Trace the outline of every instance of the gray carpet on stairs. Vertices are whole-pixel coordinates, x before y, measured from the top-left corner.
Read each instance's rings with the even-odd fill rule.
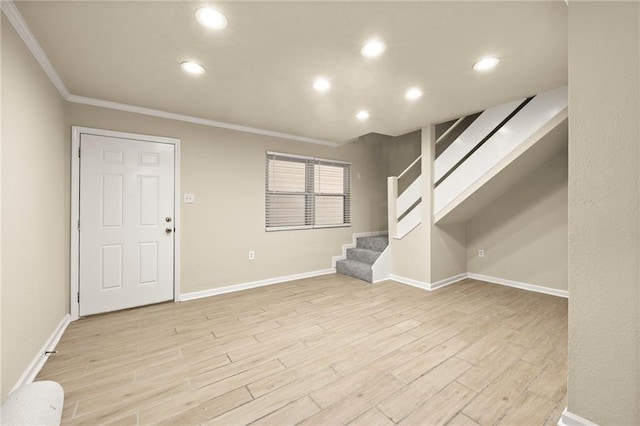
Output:
[[[336,272],[347,275],[369,282],[373,282],[372,273],[372,266],[388,244],[388,236],[384,235],[383,236],[367,237],[357,237],[356,248],[347,249],[347,259],[338,261],[336,265]]]

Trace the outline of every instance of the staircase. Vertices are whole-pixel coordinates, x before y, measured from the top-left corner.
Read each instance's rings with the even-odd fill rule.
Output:
[[[388,245],[388,235],[380,235],[382,236],[362,237],[358,237],[356,241],[356,247],[347,249],[346,254],[346,260],[338,260],[336,263],[336,272],[350,276],[372,283],[374,282],[373,264],[376,262]]]
[[[388,229],[394,240],[402,239],[423,222],[440,225],[464,223],[567,148],[568,134],[568,87],[564,86],[526,98],[520,99],[487,109],[474,115],[457,119],[440,125],[448,128],[436,139],[436,130],[430,137],[435,139],[435,147],[423,146],[423,153],[397,177],[388,177]],[[426,199],[432,204],[424,210],[420,205]],[[404,191],[398,194],[399,182],[403,182]]]

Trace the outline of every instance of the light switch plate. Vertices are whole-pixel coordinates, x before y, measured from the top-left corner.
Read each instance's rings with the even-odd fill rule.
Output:
[[[191,193],[184,193],[184,199],[183,197],[184,203],[192,204],[195,203],[195,194]]]

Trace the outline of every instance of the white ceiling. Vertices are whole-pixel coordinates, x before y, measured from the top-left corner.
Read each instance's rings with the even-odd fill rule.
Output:
[[[564,1],[481,2],[241,2],[17,1],[18,9],[71,94],[340,143],[371,132],[397,135],[515,99],[567,84],[567,11]],[[215,6],[227,16],[230,25],[223,31],[213,31],[200,26],[193,16],[196,9],[204,5]],[[360,55],[361,44],[376,36],[388,45],[380,58],[368,59]],[[470,68],[475,59],[494,54],[503,60],[495,70],[480,74]],[[178,65],[185,60],[196,60],[208,69],[203,76],[186,75]],[[332,89],[325,94],[312,90],[313,79],[320,74],[332,80]],[[411,103],[403,95],[410,86],[422,86],[425,96]],[[365,108],[372,114],[367,122],[357,121],[354,113]]]

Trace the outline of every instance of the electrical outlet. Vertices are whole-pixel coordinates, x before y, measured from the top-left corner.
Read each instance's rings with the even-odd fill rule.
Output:
[[[249,260],[254,260],[255,258],[255,252],[253,251],[249,251],[248,256]]]
[[[184,193],[183,199],[184,203],[192,204],[195,203],[195,194],[191,193]]]
[[[481,249],[479,250],[478,251],[478,256],[482,258],[483,257],[485,256],[485,251]]]

